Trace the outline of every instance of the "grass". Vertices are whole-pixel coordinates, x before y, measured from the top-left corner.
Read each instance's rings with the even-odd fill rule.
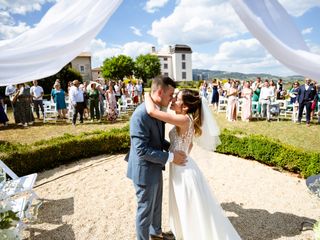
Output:
[[[291,145],[309,151],[320,152],[320,146],[319,142],[320,136],[320,126],[316,124],[315,119],[312,125],[308,127],[303,123],[300,125],[294,123],[288,119],[280,119],[280,121],[274,121],[268,122],[264,120],[260,120],[249,122],[243,122],[239,119],[235,122],[228,122],[225,117],[225,113],[214,113],[216,119],[221,129],[225,128],[230,130],[239,131],[247,134],[262,135],[266,136],[270,138],[280,140],[280,142]]]
[[[298,125],[288,120],[284,120],[268,122],[262,120],[249,122],[235,121],[237,122],[228,122],[225,118],[225,113],[215,113],[216,118],[221,129],[227,129],[249,134],[264,135],[270,138],[279,140],[284,143],[309,151],[320,152],[319,135],[320,137],[320,126],[315,124],[315,121],[309,128],[304,124]],[[119,119],[113,124],[107,121],[100,123],[87,121],[83,124],[79,124],[75,127],[72,126],[70,122],[51,122],[44,124],[41,122],[36,122],[35,125],[27,128],[16,126],[13,124],[12,115],[9,111],[9,115],[10,123],[8,128],[0,127],[0,141],[6,141],[12,143],[21,143],[26,144],[48,139],[62,136],[65,134],[78,135],[85,132],[90,132],[98,130],[108,130],[115,128],[123,127],[128,121],[130,117],[126,116]]]

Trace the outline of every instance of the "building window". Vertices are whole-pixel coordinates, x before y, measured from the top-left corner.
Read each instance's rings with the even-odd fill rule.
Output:
[[[84,66],[80,66],[80,72],[83,73],[85,72],[85,67]]]
[[[186,72],[182,72],[182,79],[186,79]]]
[[[167,57],[164,57],[163,60],[166,61],[167,61]]]
[[[164,69],[168,69],[168,64],[165,63],[164,65]]]
[[[184,62],[182,62],[182,69],[186,69],[186,63]]]
[[[167,77],[169,76],[167,72],[166,73],[165,71],[163,75]]]
[[[182,54],[182,59],[183,61],[187,59],[185,59],[185,54]]]

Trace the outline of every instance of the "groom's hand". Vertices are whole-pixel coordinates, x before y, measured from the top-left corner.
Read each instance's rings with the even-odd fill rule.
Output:
[[[185,165],[187,161],[187,157],[185,152],[181,151],[175,151],[174,154],[174,158],[172,162],[176,164],[181,166],[185,166]]]

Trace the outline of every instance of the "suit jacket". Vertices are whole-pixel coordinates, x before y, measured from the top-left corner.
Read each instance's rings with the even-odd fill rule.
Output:
[[[301,85],[299,88],[297,97],[297,101],[301,104],[303,102],[309,102],[314,100],[318,98],[317,97],[316,88],[312,85],[309,86],[308,90],[306,90],[305,85]]]
[[[131,179],[135,184],[144,185],[158,183],[162,175],[162,170],[168,159],[168,152],[165,152],[168,148],[170,144],[164,138],[164,123],[149,116],[146,111],[145,104],[143,103],[137,107],[132,116],[130,122],[130,136],[131,144],[129,153],[126,157],[128,161],[127,177]]]

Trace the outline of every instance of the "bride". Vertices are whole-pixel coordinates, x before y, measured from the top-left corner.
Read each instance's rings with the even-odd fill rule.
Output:
[[[234,240],[241,239],[224,213],[222,208],[212,194],[206,181],[195,161],[189,155],[185,166],[180,166],[170,163],[169,191],[169,212],[170,226],[177,240]],[[217,128],[217,126],[211,126],[203,131],[202,127],[212,116],[209,109],[206,105],[205,100],[201,100],[198,92],[192,90],[184,89],[179,92],[176,98],[172,100],[171,109],[177,114],[173,114],[160,111],[153,102],[150,96],[146,94],[146,107],[148,114],[155,118],[174,125],[175,127],[169,132],[170,144],[171,142],[170,151],[181,150],[189,154],[192,147],[193,137],[200,136],[206,143],[215,144],[206,136],[204,140],[203,136],[210,132],[210,128]]]

